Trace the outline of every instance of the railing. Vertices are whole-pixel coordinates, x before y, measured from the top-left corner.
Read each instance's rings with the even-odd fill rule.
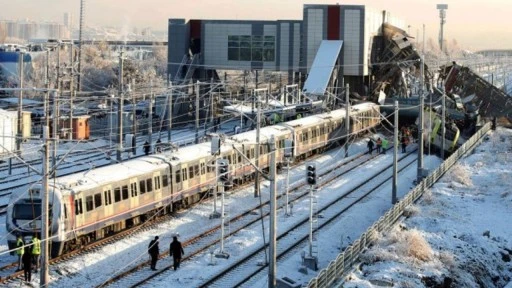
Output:
[[[341,253],[337,257],[335,260],[331,261],[327,267],[321,270],[317,276],[309,281],[307,287],[316,288],[330,287],[348,272],[352,269],[352,267],[358,260],[362,252],[371,244],[375,241],[378,234],[389,230],[402,215],[406,207],[416,201],[422,196],[426,189],[430,187],[452,167],[455,163],[467,153],[473,150],[482,141],[483,137],[490,129],[491,125],[488,122],[460,147],[436,169],[434,170],[404,197],[401,201],[396,204],[389,210],[363,234]]]

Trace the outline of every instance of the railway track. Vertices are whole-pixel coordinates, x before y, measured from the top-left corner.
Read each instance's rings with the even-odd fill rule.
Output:
[[[97,287],[137,287],[157,277],[163,277],[172,267],[172,265],[167,266],[160,270],[155,272],[148,269],[149,265],[149,261],[144,261],[125,271],[112,277]],[[186,247],[187,255],[181,261],[186,261],[192,259],[196,256],[212,250],[219,242],[219,236],[220,224],[182,243]],[[230,219],[230,232],[226,234],[227,238],[253,225],[257,225],[261,221],[261,217],[266,217],[269,213],[269,202],[267,201]],[[343,162],[330,169],[320,171],[320,177],[324,177],[324,181],[331,181],[348,173],[370,161],[375,157],[361,157],[366,154],[363,154],[358,157],[354,158],[349,161]],[[297,192],[289,196],[292,203],[303,199],[309,195],[309,189],[303,189],[306,185],[304,182],[299,180],[292,185],[290,192]],[[160,254],[160,258],[164,258],[169,255],[169,251],[166,250]],[[343,166],[348,166],[340,171],[336,171]],[[258,211],[262,211],[261,216]]]
[[[125,237],[134,233],[139,230],[144,231],[148,230],[165,221],[172,219],[172,215],[166,215],[166,216],[157,218],[147,225],[141,226],[136,226],[127,230],[118,233],[108,238],[102,239],[87,245],[78,250],[73,251],[52,259],[50,260],[50,264],[57,264],[71,259],[74,257],[90,252],[95,251],[106,245],[110,244],[123,239]],[[14,271],[18,264],[15,262],[0,267],[0,284],[15,281],[23,276],[23,271]],[[8,205],[0,205],[0,215],[5,214]],[[252,180],[236,188],[239,190],[253,184]],[[300,162],[295,165],[289,167],[291,168],[299,166],[303,163]],[[218,231],[218,227],[212,229],[211,233]],[[321,156],[320,154],[308,159],[314,159]],[[259,208],[255,208],[245,214],[246,215]],[[352,158],[350,161],[351,162],[358,158]],[[196,241],[200,240],[198,235]],[[208,234],[208,231],[204,232]],[[236,192],[236,190],[232,192]]]
[[[324,216],[318,219],[319,223],[318,230],[324,229],[337,222],[346,211],[363,200],[369,195],[376,191],[383,185],[392,179],[392,173],[393,165],[389,165],[385,171],[380,171],[374,175],[371,175],[369,179],[374,178],[370,181],[364,181],[325,205],[317,211]],[[245,285],[249,287],[248,281],[255,278],[264,277],[268,264],[261,266],[254,265],[258,260],[265,259],[264,250],[264,246],[259,248],[235,261],[225,268],[220,271],[208,280],[202,283],[199,287],[240,287]],[[286,258],[302,250],[309,238],[309,218],[305,217],[286,231],[281,232],[277,239],[280,244],[276,256],[279,265],[279,260]],[[416,157],[410,157],[411,151],[400,159],[399,173],[411,165],[416,162]],[[324,186],[336,179],[333,178],[321,184]]]

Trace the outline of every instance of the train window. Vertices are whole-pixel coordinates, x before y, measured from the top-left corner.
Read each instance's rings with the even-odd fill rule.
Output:
[[[112,204],[111,194],[111,190],[108,190],[104,191],[104,193],[105,205],[109,205]]]
[[[312,132],[312,138],[316,138],[317,135],[316,130],[317,129],[313,129]]]
[[[118,188],[115,188],[114,191],[114,200],[116,203],[120,201],[121,201],[121,190],[118,186]]]
[[[199,165],[195,165],[194,168],[194,175],[198,176],[199,174]]]
[[[64,209],[63,208],[64,211],[64,218],[67,219],[67,205],[65,204],[63,205]]]
[[[204,175],[206,171],[205,167],[205,163],[200,163],[201,173],[201,175]]]
[[[194,176],[194,167],[192,166],[190,167],[189,168],[189,179],[192,179]]]
[[[97,208],[102,205],[102,202],[101,193],[96,193],[94,196],[95,209],[96,208]]]
[[[168,176],[166,175],[162,175],[162,183],[163,187],[167,187],[168,185]]]
[[[180,183],[181,181],[181,177],[180,177],[181,175],[179,169],[178,172],[177,170],[175,174],[176,176],[176,183]]]
[[[130,184],[131,192],[131,197],[136,197],[138,193],[137,192],[137,183],[132,183]]]
[[[91,196],[87,196],[86,199],[86,211],[90,211],[93,210],[94,206],[93,205],[93,197]]]
[[[147,192],[152,192],[153,190],[152,179],[150,178],[148,179],[146,179],[146,184]]]
[[[82,199],[76,199],[75,202],[75,214],[77,215],[82,214]]]
[[[187,172],[186,168],[182,168],[184,169],[181,169],[183,182],[184,180],[185,182],[188,178],[187,177]]]
[[[155,186],[155,190],[157,190],[161,188],[160,183],[160,178],[159,176],[155,176],[154,179]]]
[[[242,157],[239,153],[238,155],[238,158],[237,163],[242,163]]]
[[[251,148],[250,155],[252,156],[249,158],[255,158],[255,148]]]
[[[140,193],[141,195],[145,193],[146,193],[146,189],[145,180],[141,180],[139,183],[140,189]]]
[[[123,186],[122,187],[122,199],[125,200],[129,198],[128,187],[129,186],[125,185]]]
[[[250,150],[247,150],[246,153],[246,158],[250,159],[251,158],[250,155]]]

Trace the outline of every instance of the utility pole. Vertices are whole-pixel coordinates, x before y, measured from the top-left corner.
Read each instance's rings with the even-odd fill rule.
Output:
[[[132,141],[133,145],[132,146],[132,151],[133,155],[136,155],[136,149],[137,129],[137,125],[136,100],[134,91],[132,90],[131,92],[127,91],[132,94],[132,132],[133,136]],[[150,142],[150,146],[151,148],[151,144]]]
[[[78,90],[81,91],[81,78],[82,72],[81,68],[82,60],[82,38],[84,25],[85,15],[84,17],[85,11],[85,0],[80,0],[80,12],[79,33],[79,49],[78,54],[79,52],[78,59],[79,57],[78,66]]]
[[[419,98],[420,102],[419,111],[418,135],[418,142],[419,148],[418,146],[417,177],[417,183],[421,182],[423,175],[423,156],[424,150],[423,152],[424,146],[423,128],[424,116],[424,56],[422,53],[421,58],[420,88]]]
[[[44,147],[43,145],[42,173],[43,177],[42,182],[43,186],[42,203],[41,228],[41,239],[40,237],[42,243],[41,256],[40,287],[47,287],[49,278],[48,272],[49,268],[49,227],[48,222],[49,224],[49,207],[48,203],[49,197],[49,189],[48,185],[49,181],[49,175],[50,171],[49,166],[49,127],[44,125],[43,131]]]
[[[255,89],[255,95],[253,96],[257,97],[256,102],[257,100],[257,108],[256,139],[255,164],[258,169],[259,169],[260,146],[260,130],[261,114],[260,116],[261,110],[261,106],[259,97],[259,93]],[[258,170],[255,170],[255,180],[254,193],[254,197],[259,197],[260,195],[260,191],[259,174]]]
[[[52,135],[53,139],[52,152],[52,169],[51,176],[55,178],[56,172],[55,174],[56,169],[57,153],[57,146],[58,132],[57,134],[58,126],[58,120],[56,112],[59,108],[58,101],[58,93],[61,91],[54,93],[53,94],[53,108],[54,114],[52,126],[53,131]]]
[[[17,146],[16,148],[19,155],[21,155],[21,145],[23,134],[23,121],[22,117],[23,117],[22,113],[23,97],[23,90],[24,68],[24,57],[25,53],[24,52],[20,52],[19,57],[20,57],[19,62],[19,87],[18,108],[17,114],[18,118],[17,126],[18,130],[16,142]]]
[[[48,48],[46,51],[46,66],[45,81],[45,85],[46,89],[50,89],[50,84],[49,67],[50,51]],[[45,125],[49,127],[49,120],[48,105],[49,95],[49,91],[45,91],[44,109],[43,113],[45,120]]]
[[[123,56],[124,52],[121,50],[119,58],[119,78],[118,97],[119,95],[118,104],[118,142],[117,157],[116,157],[118,162],[122,162],[123,142],[122,144],[123,136],[123,100],[124,102],[123,87]]]
[[[216,131],[214,119],[215,119],[214,115],[214,113],[216,117],[216,110],[214,110],[218,107],[215,107],[214,103],[213,94],[213,78],[211,79],[210,92],[210,99],[211,111],[210,118],[211,128],[211,132]],[[220,100],[220,95],[219,97],[219,102]],[[220,105],[220,103],[216,104],[219,105]],[[206,122],[206,119],[205,120]]]
[[[350,132],[350,111],[349,92],[349,84],[347,83],[345,87],[346,108],[346,119],[345,124],[346,134],[345,151],[345,157],[348,157],[348,151]]]
[[[268,283],[268,287],[272,288],[276,287],[276,264],[277,256],[276,258],[277,245],[276,240],[277,242],[276,211],[276,192],[277,188],[276,185],[277,181],[276,164],[276,157],[275,140],[274,135],[272,135],[269,142],[270,147],[269,152],[271,157],[269,170],[271,179],[270,184],[270,206],[269,245],[269,254],[270,262],[269,260]]]
[[[70,55],[69,53],[70,60],[69,58],[70,64],[69,62],[70,68],[70,102],[69,121],[69,134],[68,139],[71,140],[73,139],[73,107],[74,87],[74,79],[73,58],[73,44],[71,40],[70,47]]]
[[[195,115],[195,144],[198,144],[199,142],[199,104],[200,88],[199,81],[197,81],[196,86],[196,95],[195,104],[196,108]]]
[[[53,139],[52,152],[52,176],[55,176],[56,167],[57,159],[58,135],[59,124],[58,122],[60,118],[59,98],[61,95],[61,76],[60,72],[61,72],[60,44],[58,44],[57,49],[57,75],[56,79],[57,83],[57,93],[54,94],[53,99],[54,103],[53,114],[53,131],[52,135]]]
[[[153,80],[151,80],[150,83],[150,93],[149,110],[149,114],[148,137],[148,141],[150,145],[151,148],[152,144],[152,137],[153,129],[152,131],[153,121]]]
[[[168,98],[168,110],[169,108],[168,115],[168,142],[171,143],[171,131],[172,127],[173,101],[173,88],[172,83],[173,82],[169,81],[169,92],[170,94]]]
[[[395,100],[394,107],[395,112],[394,119],[394,148],[393,169],[392,194],[392,204],[395,204],[397,201],[397,170],[398,148],[398,136],[399,114],[399,109],[398,102],[399,101]]]
[[[443,82],[442,89],[442,117],[442,121],[441,126],[442,136],[441,143],[442,141],[441,148],[441,157],[444,162],[445,157],[445,153],[446,141],[445,136],[446,138],[446,101],[445,86]]]

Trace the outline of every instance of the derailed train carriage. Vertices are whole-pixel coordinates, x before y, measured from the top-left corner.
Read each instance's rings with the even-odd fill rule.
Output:
[[[256,131],[248,131],[228,138],[222,143],[220,155],[211,156],[211,143],[203,143],[163,153],[136,158],[125,162],[57,178],[51,181],[49,190],[50,214],[49,232],[52,238],[50,251],[52,258],[56,256],[145,221],[156,215],[168,213],[177,208],[183,208],[199,201],[202,197],[216,189],[216,174],[215,161],[216,157],[225,159],[229,162],[231,177],[236,185],[254,178],[254,170],[237,151],[241,152],[254,163],[256,153],[254,149],[260,149],[259,165],[260,169],[267,170],[270,159],[267,144],[272,134],[275,138],[277,151],[276,159],[279,165],[285,162],[283,154],[285,139],[293,140],[293,158],[304,159],[313,154],[321,152],[346,137],[345,125],[346,115],[345,108],[262,128],[260,132],[260,146],[256,146]],[[9,233],[7,242],[10,250],[15,248],[16,234],[26,236],[41,230],[41,184],[35,184],[26,192],[21,195],[12,194],[7,211],[6,228]],[[372,103],[365,103],[352,106],[350,117],[350,134],[357,134],[377,126],[380,122],[379,106]]]

